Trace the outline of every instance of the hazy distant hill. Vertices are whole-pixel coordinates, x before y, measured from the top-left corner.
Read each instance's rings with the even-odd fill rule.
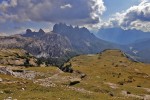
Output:
[[[133,56],[136,60],[146,63],[150,63],[150,52],[149,54],[150,50],[150,47],[149,42],[150,44],[150,39],[141,39],[143,40],[139,40],[134,43],[128,45],[125,47],[128,47],[126,50],[127,53]]]
[[[101,39],[112,42],[119,44],[128,44],[136,42],[138,40],[150,38],[150,32],[145,32],[138,30],[134,29],[124,30],[120,28],[103,28],[105,29],[100,29],[96,35]]]

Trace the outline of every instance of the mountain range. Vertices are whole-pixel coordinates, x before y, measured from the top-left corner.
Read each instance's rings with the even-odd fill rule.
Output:
[[[149,54],[150,50],[150,47],[149,42],[150,44],[150,39],[141,39],[143,40],[138,40],[137,42],[127,45],[126,48],[127,48],[126,51],[128,54],[132,55],[132,57],[136,59],[138,61],[146,63],[150,63],[150,52]]]
[[[104,28],[100,29],[96,35],[97,37],[103,40],[119,44],[124,45],[134,43],[138,41],[139,40],[150,38],[150,32],[144,32],[139,30],[133,29],[123,30],[125,29],[119,28]]]
[[[81,53],[82,54],[97,53],[104,50],[109,48],[113,48],[113,44],[109,42],[99,39],[92,33],[90,33],[90,31],[86,28],[85,27],[81,28],[78,27],[68,26],[65,24],[59,23],[61,24],[55,24],[53,28],[53,31],[52,32],[59,34],[69,39],[71,44],[72,44],[73,50],[74,50],[79,54]]]
[[[27,29],[25,34],[22,34],[10,36],[1,36],[0,39],[0,48],[8,48],[6,49],[14,48],[18,48],[23,49],[35,56],[35,57],[45,59],[49,59],[49,63],[54,62],[55,62],[54,59],[57,61],[62,61],[59,59],[63,59],[65,61],[69,58],[76,55],[82,54],[86,54],[97,53],[106,49],[113,48],[113,44],[97,38],[97,37],[86,28],[82,28],[70,26],[68,26],[65,24],[59,23],[61,24],[55,24],[52,31],[52,32],[45,33],[41,28],[38,32],[34,32],[30,29]],[[61,62],[60,66],[62,64]]]
[[[136,30],[124,30],[120,28],[116,28],[102,29],[97,33],[97,37],[86,28],[84,27],[81,28],[77,26],[75,27],[71,25],[68,26],[68,25],[61,23],[57,24],[55,24],[52,31],[50,32],[44,32],[44,30],[40,29],[36,32],[34,32],[30,29],[26,30],[25,34],[21,34],[9,36],[1,36],[0,39],[0,49],[3,48],[9,49],[14,48],[24,49],[25,50],[34,56],[43,61],[47,61],[48,64],[56,65],[60,66],[69,59],[77,55],[84,54],[92,54],[100,52],[106,49],[119,49],[123,51],[131,58],[137,61],[145,62],[146,63],[150,63],[149,55],[150,54],[146,53],[150,51],[149,41],[150,43],[150,35],[148,32],[144,32]]]
[[[126,53],[132,60],[138,61],[146,63],[150,63],[150,57],[149,59],[150,55],[149,53],[150,51],[150,45],[149,47],[150,39],[150,32],[144,32],[139,30],[133,29],[123,30],[125,29],[119,28],[102,28],[104,29],[100,29],[96,35],[99,38],[103,40],[108,41],[112,43],[114,43],[118,45],[118,49],[120,49]]]

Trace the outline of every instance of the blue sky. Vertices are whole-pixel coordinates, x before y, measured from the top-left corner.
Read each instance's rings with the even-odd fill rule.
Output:
[[[150,0],[54,0],[4,0],[0,0],[0,34],[16,34],[25,32],[26,28],[30,28],[33,30],[37,30],[41,28],[42,28],[46,31],[50,31],[55,23],[63,22],[63,23],[75,25],[84,26],[90,29],[91,30],[95,28],[98,29],[102,27],[102,26],[109,27],[122,27],[129,26],[130,28],[145,29],[150,25],[149,15],[150,13],[145,9],[149,8],[150,10],[149,4],[150,6]],[[117,19],[122,16],[122,19]],[[112,17],[115,15],[117,17]],[[146,26],[143,26],[143,22],[144,24]],[[115,14],[118,13],[120,14]]]
[[[104,4],[107,8],[106,12],[104,12],[104,16],[103,14],[102,19],[107,20],[114,14],[117,12],[120,12],[129,8],[134,5],[138,5],[139,3],[139,1],[137,0],[104,0]]]

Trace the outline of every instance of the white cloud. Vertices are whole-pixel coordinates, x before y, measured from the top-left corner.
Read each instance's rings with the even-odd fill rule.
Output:
[[[6,36],[8,35],[4,33],[0,33],[0,36]]]
[[[90,13],[93,20],[94,19],[99,18],[100,21],[100,17],[106,9],[105,5],[104,7],[104,2],[101,0],[91,0],[90,3],[91,8],[93,12]]]
[[[101,16],[106,9],[106,8],[104,5],[103,0],[3,0],[0,4],[0,32],[3,33],[14,34],[16,33],[23,32],[24,29],[28,27],[36,29],[38,29],[38,26],[44,25],[44,27],[49,24],[52,24],[61,22],[74,25],[84,26],[88,26],[97,25],[101,20]],[[25,28],[23,29],[17,29],[13,27],[18,25]],[[37,23],[35,24],[31,24],[30,26],[30,23]],[[46,29],[47,30],[48,29],[47,26]],[[43,24],[44,22],[45,24],[45,25]],[[9,29],[9,33],[8,31]]]
[[[72,5],[70,4],[66,4],[62,6],[60,6],[61,9],[72,8]]]
[[[81,25],[86,24],[92,24],[99,23],[101,15],[102,15],[105,10],[106,9],[102,0],[75,0],[77,1],[71,0],[30,0],[9,0],[7,1],[3,1],[0,5],[0,14],[2,15],[0,18],[0,20],[7,21],[11,20],[12,21],[19,21],[17,22],[26,21],[31,21],[42,22],[40,21],[50,22],[54,23],[63,22],[71,24],[77,24]],[[66,9],[69,8],[71,9]]]
[[[126,29],[131,28],[131,29],[134,28],[145,31],[150,31],[150,0],[142,0],[142,1],[139,5],[130,7],[130,8],[125,11],[121,13],[117,13],[112,17],[114,18],[110,18],[108,22],[106,22],[100,27],[121,27]]]

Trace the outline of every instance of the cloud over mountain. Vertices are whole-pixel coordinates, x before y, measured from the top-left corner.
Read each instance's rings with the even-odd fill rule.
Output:
[[[116,13],[113,18],[110,18],[108,22],[104,23],[103,27],[115,27],[130,28],[134,28],[139,29],[145,31],[150,31],[150,0],[142,0],[140,4],[136,6],[133,6],[128,9],[125,11],[121,13]]]
[[[63,22],[71,24],[79,24],[77,25],[86,24],[94,24],[99,22],[100,18],[100,17],[105,10],[105,7],[102,0],[9,0],[5,0],[0,3],[0,23],[10,20],[11,21],[21,22],[24,21],[46,22],[53,22],[51,23]]]

